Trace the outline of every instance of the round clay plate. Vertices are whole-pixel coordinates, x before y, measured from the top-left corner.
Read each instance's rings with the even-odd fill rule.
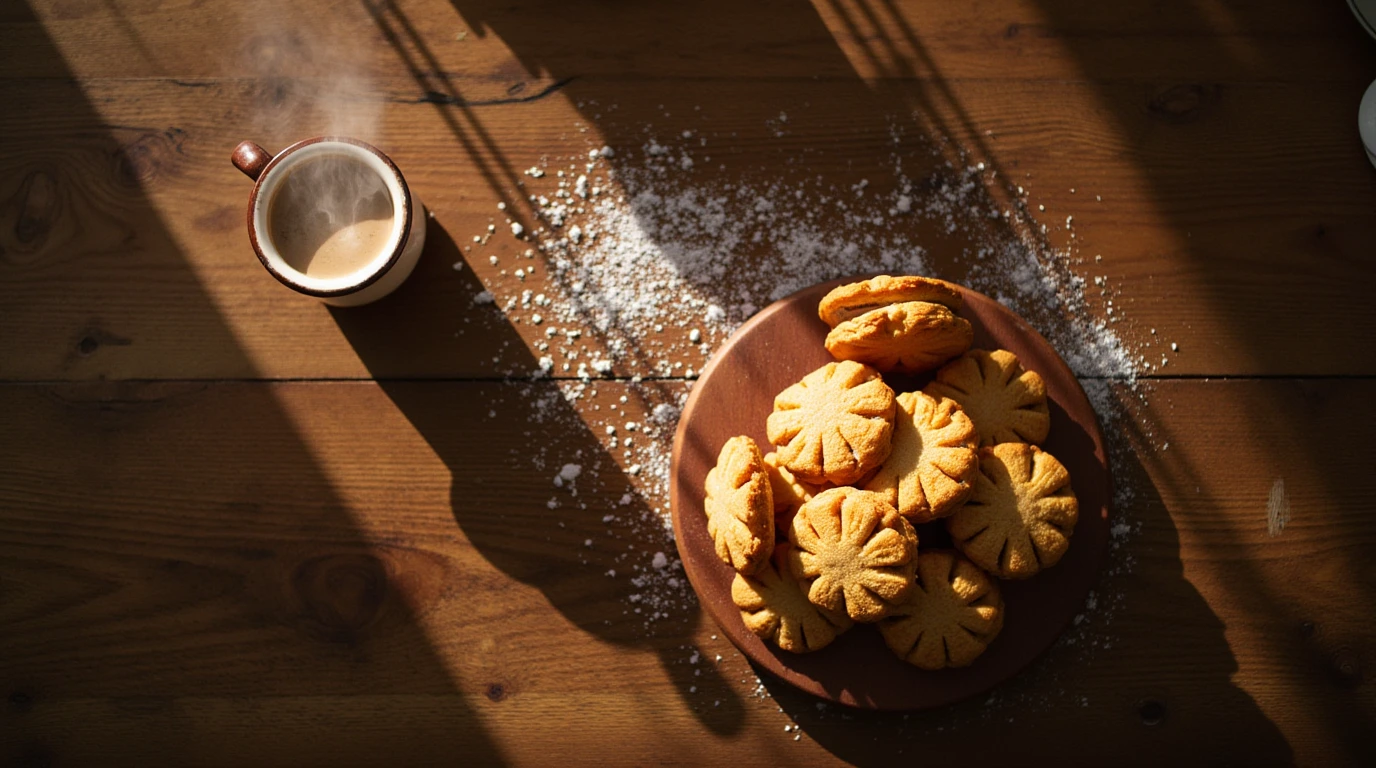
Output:
[[[856,707],[889,710],[919,709],[944,705],[985,691],[1014,675],[1050,646],[1081,608],[1095,580],[1108,541],[1110,484],[1103,438],[1093,408],[1069,368],[1047,342],[1022,319],[991,298],[960,286],[965,305],[959,314],[972,322],[975,348],[1007,349],[1046,380],[1052,427],[1043,448],[1062,461],[1070,473],[1081,510],[1069,550],[1057,565],[1026,581],[1001,581],[1007,611],[1002,631],[982,656],[967,668],[928,672],[907,664],[889,650],[874,626],[857,625],[820,652],[793,655],[761,640],[745,627],[729,593],[735,571],[716,557],[703,510],[704,481],[726,439],[749,434],[766,453],[770,450],[764,427],[777,393],[833,359],[823,346],[828,327],[817,317],[817,303],[831,289],[847,280],[817,285],[772,304],[741,327],[705,367],[686,404],[675,439],[671,472],[671,506],[677,546],[687,574],[706,610],[738,648],[760,667],[799,688],[826,699]],[[940,522],[917,527],[922,549],[950,544]],[[902,379],[885,377],[897,392],[912,391],[931,379],[929,375]]]

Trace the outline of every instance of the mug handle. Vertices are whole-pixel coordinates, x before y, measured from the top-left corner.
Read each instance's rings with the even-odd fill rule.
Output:
[[[260,146],[250,141],[243,141],[236,147],[231,155],[231,163],[247,176],[256,181],[268,163],[273,159],[273,155],[269,153]]]

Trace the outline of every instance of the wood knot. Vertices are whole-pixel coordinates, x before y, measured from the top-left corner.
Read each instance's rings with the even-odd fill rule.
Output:
[[[292,100],[293,95],[296,90],[291,82],[284,78],[273,77],[266,79],[253,87],[255,92],[257,102],[264,107],[274,109],[286,108]]]
[[[1149,726],[1154,726],[1159,724],[1165,719],[1166,713],[1166,709],[1164,704],[1155,700],[1145,700],[1140,703],[1138,707],[1138,713],[1143,724]]]
[[[322,555],[299,563],[292,575],[292,587],[299,604],[299,618],[302,628],[311,636],[323,641],[351,644],[360,639],[361,634],[378,619],[389,591],[387,567],[381,560],[368,553]]]
[[[1151,115],[1167,123],[1178,124],[1193,122],[1203,115],[1206,107],[1217,101],[1219,89],[1196,84],[1182,84],[1160,90],[1149,98],[1148,109]]]
[[[80,357],[89,357],[96,353],[102,346],[128,346],[132,344],[132,340],[102,330],[94,323],[81,332],[74,346],[76,354]]]
[[[498,702],[504,700],[509,694],[507,687],[501,683],[493,683],[486,685],[485,694],[488,699],[494,702]]]
[[[61,196],[56,178],[45,170],[39,169],[29,172],[20,183],[14,195],[4,207],[14,210],[12,240],[4,245],[4,250],[22,253],[34,253],[41,249],[48,237],[60,212]]]
[[[1018,36],[1021,30],[1020,25],[1016,23],[1010,23],[1006,28],[1004,35],[1007,40]]]
[[[1361,682],[1362,676],[1359,657],[1350,649],[1345,647],[1338,650],[1333,657],[1333,669],[1342,684],[1351,686]]]
[[[175,174],[180,165],[180,157],[184,155],[183,146],[186,131],[173,127],[160,132],[147,132],[116,150],[118,177],[128,185],[135,186],[157,176]]]

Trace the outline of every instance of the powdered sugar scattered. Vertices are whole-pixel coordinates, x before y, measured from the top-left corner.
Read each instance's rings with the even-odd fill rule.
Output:
[[[625,613],[651,631],[658,620],[687,612],[695,600],[673,551],[668,501],[670,443],[690,383],[707,359],[740,323],[771,302],[813,284],[841,276],[871,273],[935,275],[974,288],[1009,306],[1044,334],[1082,381],[1109,433],[1142,396],[1137,374],[1155,369],[1142,350],[1130,350],[1114,328],[1124,320],[1104,275],[1088,278],[1075,252],[1050,245],[1047,226],[1031,216],[1024,187],[1004,184],[983,162],[939,159],[920,178],[909,178],[896,151],[891,175],[837,185],[799,172],[758,181],[704,170],[711,161],[708,138],[687,130],[671,138],[650,136],[641,147],[603,147],[526,171],[530,226],[510,220],[523,267],[474,299],[501,307],[511,322],[543,326],[534,370],[509,370],[512,377],[557,381],[522,384],[536,422],[571,404],[599,442],[604,456],[557,457],[543,444],[528,459],[538,467],[564,462],[553,481],[563,495],[550,500],[551,510],[576,500],[578,509],[596,510],[604,524],[625,526],[636,538],[606,577],[630,574]],[[1060,642],[1086,657],[1112,646],[1103,629],[1120,605],[1122,595],[1101,585],[1081,618]],[[1117,482],[1107,584],[1133,567],[1124,547],[1139,525],[1123,514],[1133,503],[1132,485]],[[609,487],[621,482],[628,489],[616,504],[588,507],[574,483],[585,471]],[[543,292],[522,285],[537,265],[545,276]],[[1118,467],[1132,447],[1114,439],[1110,459]],[[782,114],[771,126],[783,133],[787,118]]]

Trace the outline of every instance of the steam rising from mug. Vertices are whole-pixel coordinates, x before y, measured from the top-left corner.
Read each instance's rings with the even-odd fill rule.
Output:
[[[376,144],[382,144],[382,109],[385,99],[368,74],[367,63],[358,56],[357,25],[370,22],[323,14],[285,2],[254,6],[251,16],[245,19],[245,28],[259,31],[245,41],[237,68],[251,72],[262,90],[257,100],[260,105],[247,132],[271,143],[286,144],[303,135],[339,135],[355,137]]]
[[[249,133],[264,138],[266,144],[287,145],[304,135],[350,136],[375,144],[383,143],[381,118],[384,99],[368,75],[356,45],[359,19],[316,13],[286,3],[256,6],[244,22],[255,31],[242,50],[242,68],[256,74],[263,90],[257,102],[262,105],[253,119],[259,125]],[[384,248],[391,233],[394,209],[383,180],[361,163],[341,155],[316,158],[293,169],[270,203],[270,236],[289,264],[300,272],[320,278],[339,277],[361,269]]]
[[[233,151],[234,165],[259,183],[252,197],[254,214],[249,221],[250,240],[262,264],[284,285],[337,306],[355,306],[377,300],[395,290],[413,270],[425,243],[426,212],[394,167],[380,168],[389,158],[374,146],[387,143],[382,117],[387,94],[369,77],[379,63],[368,58],[357,42],[381,31],[374,0],[343,5],[323,14],[318,8],[292,3],[228,5],[243,14],[235,31],[244,41],[235,58],[223,65],[247,73],[251,102],[258,105],[241,130],[263,146],[286,147],[276,157],[295,156],[264,171],[273,156],[256,143],[244,142]]]

